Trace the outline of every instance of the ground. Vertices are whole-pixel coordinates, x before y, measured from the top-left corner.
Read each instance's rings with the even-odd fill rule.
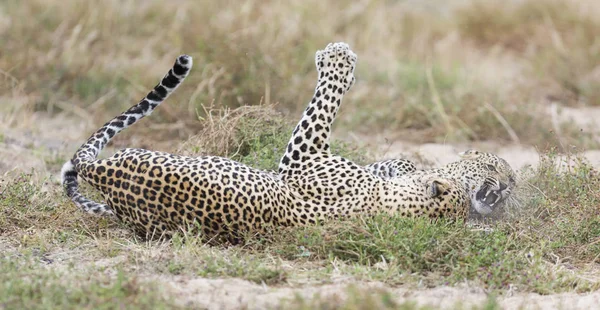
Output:
[[[20,210],[20,215],[10,211],[11,205],[4,205],[4,220],[9,223],[0,236],[0,244],[5,259],[22,261],[24,265],[11,272],[43,273],[47,268],[59,274],[73,269],[96,273],[98,278],[85,278],[84,282],[100,281],[101,285],[118,285],[113,282],[121,272],[127,277],[123,295],[134,294],[141,308],[145,302],[138,297],[149,293],[143,290],[130,292],[127,285],[160,287],[161,296],[172,296],[166,304],[214,309],[257,309],[285,307],[289,302],[301,308],[334,301],[337,305],[350,298],[358,298],[367,305],[377,301],[385,304],[387,293],[394,302],[411,306],[452,307],[458,305],[469,308],[490,305],[512,308],[535,305],[545,309],[576,306],[583,309],[600,301],[599,292],[580,294],[561,288],[549,290],[564,293],[548,295],[533,293],[535,286],[525,288],[521,291],[508,286],[499,290],[482,287],[468,281],[454,281],[449,285],[439,280],[421,279],[401,280],[379,275],[367,276],[363,273],[388,271],[385,259],[356,273],[352,263],[342,259],[306,261],[289,260],[278,250],[268,250],[266,256],[249,244],[251,250],[211,247],[193,243],[185,246],[140,243],[125,227],[81,214],[61,195],[57,173],[62,160],[76,149],[91,126],[70,117],[51,117],[40,115],[25,127],[13,126],[3,127],[4,136],[2,149],[8,156],[2,156],[3,192],[5,203],[15,202],[8,197],[9,188],[21,172],[31,172],[34,176],[23,181],[51,194],[48,198],[29,197],[34,206],[43,208],[43,203],[61,204],[39,216],[36,211]],[[412,146],[396,142],[383,152],[371,143],[365,149],[380,155],[376,158],[399,154],[411,157],[424,165],[454,160],[456,151],[461,149],[461,145],[428,144],[424,146]],[[507,160],[518,167],[527,151],[516,152],[521,147],[501,145],[486,142],[475,146],[484,149],[501,150],[512,149]],[[570,270],[591,283],[598,283],[600,273],[593,263],[580,270]],[[526,164],[539,165],[537,153],[533,152]],[[155,143],[156,148],[173,149],[177,147],[168,143]],[[550,269],[568,269],[569,264],[558,263]],[[309,255],[310,251],[296,250],[298,255]],[[24,220],[18,218],[30,215],[38,219]],[[59,286],[64,285],[60,281],[44,280]],[[384,141],[385,135],[367,141]],[[85,128],[74,134],[69,128]],[[65,141],[55,141],[55,136],[63,136]],[[74,223],[64,222],[75,215]],[[92,296],[103,295],[90,289]],[[10,306],[10,297],[5,297],[4,302]],[[57,123],[62,124],[63,132],[57,129]],[[32,222],[23,227],[19,221]],[[285,136],[279,142],[285,146]],[[209,261],[217,259],[213,266]]]
[[[499,6],[489,2],[456,1],[450,5],[436,1],[358,2],[338,8],[339,2],[293,1],[288,6],[275,1],[218,5],[208,1],[180,1],[177,6],[165,6],[162,2],[106,1],[102,9],[73,0],[0,3],[0,75],[0,308],[149,308],[185,307],[219,309],[366,309],[375,306],[386,309],[445,308],[492,309],[496,308],[587,309],[600,302],[600,173],[600,135],[597,121],[600,117],[600,61],[593,38],[600,36],[599,7],[595,1],[528,0]],[[208,154],[227,156],[261,168],[275,169],[293,125],[310,98],[316,78],[313,61],[314,51],[331,41],[347,41],[358,55],[357,82],[345,99],[334,129],[334,151],[362,163],[401,156],[412,158],[422,166],[440,165],[458,159],[457,153],[472,147],[497,153],[520,172],[522,205],[494,219],[494,232],[465,228],[457,223],[432,223],[391,218],[361,219],[286,232],[236,247],[202,245],[193,236],[179,235],[171,242],[143,242],[119,223],[82,214],[64,196],[57,181],[60,167],[98,126],[142,97],[179,53],[191,53],[197,63],[188,80],[155,114],[116,138],[103,155],[124,147],[140,147],[191,155]],[[332,11],[341,16],[336,19],[326,18]]]

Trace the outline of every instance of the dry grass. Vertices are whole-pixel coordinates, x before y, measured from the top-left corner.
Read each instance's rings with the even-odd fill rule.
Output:
[[[176,152],[189,156],[211,155],[231,158],[248,153],[248,136],[252,139],[258,138],[262,135],[274,135],[283,130],[288,131],[288,124],[284,119],[280,113],[273,109],[273,106],[260,106],[245,106],[235,109],[226,108],[220,109],[209,108],[204,110],[206,116],[201,121],[202,129],[180,146]],[[286,133],[285,138],[288,138]]]
[[[461,223],[435,222],[388,217],[364,218],[328,223],[322,226],[285,229],[267,238],[249,240],[245,245],[234,247],[206,246],[197,236],[184,233],[175,236],[172,240],[147,242],[140,240],[128,229],[117,222],[87,215],[77,211],[63,196],[59,184],[33,180],[28,174],[0,182],[0,245],[4,250],[0,257],[1,291],[12,294],[0,294],[0,304],[19,306],[42,304],[52,307],[86,304],[96,305],[122,303],[142,307],[148,304],[157,303],[166,307],[182,305],[170,295],[171,290],[158,284],[155,279],[172,279],[180,276],[195,278],[241,278],[260,284],[275,286],[304,285],[308,283],[329,283],[342,276],[356,281],[376,281],[395,286],[414,287],[469,284],[501,295],[514,290],[547,294],[562,292],[589,292],[599,288],[597,277],[587,275],[598,266],[600,224],[597,207],[600,198],[596,189],[600,182],[598,172],[584,163],[578,163],[569,170],[558,170],[549,157],[546,164],[524,176],[524,182],[536,187],[537,191],[524,198],[521,213],[498,220],[492,233],[468,229]],[[401,306],[383,295],[366,290],[350,294],[358,298],[354,303],[383,302],[391,308]],[[313,306],[329,307],[325,300],[317,298],[313,300],[295,300],[290,304],[302,308]],[[82,283],[76,290],[70,289],[66,281]],[[33,285],[24,277],[33,275],[39,280]],[[61,297],[60,291],[71,292]],[[252,146],[256,140],[245,141]],[[52,290],[38,290],[49,286]],[[263,148],[274,148],[271,143]],[[408,302],[406,307],[416,307]]]
[[[0,247],[4,247],[4,257],[0,256],[0,291],[11,293],[0,296],[0,304],[19,306],[44,305],[50,308],[86,304],[96,306],[122,303],[141,308],[153,303],[165,308],[181,306],[183,302],[171,295],[178,291],[178,277],[207,278],[239,278],[263,285],[288,286],[333,282],[335,278],[344,277],[359,281],[376,281],[395,286],[413,287],[469,284],[503,295],[516,287],[522,292],[552,293],[561,292],[587,292],[598,288],[598,280],[585,274],[598,265],[598,235],[600,231],[597,206],[600,202],[597,189],[600,184],[598,171],[580,161],[567,170],[557,168],[552,154],[540,167],[523,176],[522,182],[531,186],[523,198],[520,212],[500,219],[491,233],[468,229],[461,223],[435,222],[385,217],[361,218],[317,226],[282,230],[267,238],[249,239],[246,244],[234,247],[208,246],[193,234],[181,233],[169,241],[146,242],[138,239],[129,229],[116,221],[87,215],[77,211],[65,198],[59,184],[45,175],[9,174],[0,183]],[[274,169],[290,132],[291,125],[270,107],[257,106],[218,111],[209,110],[200,133],[182,146],[180,151],[191,155],[206,152],[217,152],[262,169]],[[382,294],[366,290],[351,295],[358,299],[340,304],[349,309],[374,302],[390,308],[418,307],[411,303],[397,303]],[[334,307],[328,301],[317,297],[284,303],[279,307]],[[336,142],[335,153],[360,161],[364,158],[360,150]],[[39,279],[34,285],[23,278],[32,274]],[[82,283],[77,290],[67,289],[72,282]],[[176,288],[161,286],[158,281],[167,281]],[[100,199],[95,192],[88,190],[85,195]],[[52,287],[44,292],[39,287]]]
[[[207,247],[191,235],[181,234],[169,242],[143,242],[118,222],[81,214],[67,201],[53,175],[71,152],[61,145],[51,152],[31,142],[21,142],[23,150],[42,157],[47,170],[24,174],[19,169],[4,175],[0,183],[0,309],[8,308],[147,307],[169,308],[181,306],[180,297],[189,295],[187,290],[174,297],[164,284],[164,279],[199,278],[240,278],[264,285],[287,286],[334,282],[338,278],[415,287],[446,285],[474,285],[499,294],[511,294],[515,287],[522,292],[583,292],[598,289],[597,271],[600,254],[599,176],[596,169],[582,162],[559,171],[554,164],[558,155],[575,146],[586,148],[598,144],[586,128],[554,122],[548,106],[600,106],[599,6],[595,0],[467,1],[457,5],[439,1],[271,1],[154,1],[8,0],[0,3],[0,120],[5,128],[29,128],[49,114],[57,131],[42,127],[46,137],[56,135],[55,140],[73,140],[74,131],[89,131],[142,97],[181,52],[195,57],[195,70],[177,93],[143,126],[136,126],[118,137],[113,145],[143,147],[164,143],[180,154],[226,156],[261,169],[275,169],[295,120],[310,98],[316,79],[313,61],[314,51],[331,41],[347,41],[358,54],[357,83],[349,93],[336,124],[336,135],[358,133],[369,136],[384,132],[418,142],[464,142],[490,140],[538,145],[541,149],[557,146],[539,167],[523,176],[522,212],[500,219],[492,233],[466,229],[463,225],[388,218],[365,219],[290,230],[269,239],[253,240],[240,247]],[[279,308],[361,309],[374,304],[389,308],[418,308],[412,304],[397,304],[386,293],[353,292],[354,299],[336,305],[325,299],[297,299]],[[365,164],[364,151],[336,141],[334,152]],[[79,120],[83,124],[65,129],[67,118]],[[35,141],[37,132],[28,135]]]
[[[600,23],[596,17],[600,12],[600,8],[595,1],[578,0],[572,1],[546,0],[542,1],[526,1],[502,3],[476,2],[474,6],[459,10],[457,16],[460,33],[466,38],[470,38],[482,47],[499,46],[522,57],[527,61],[533,82],[538,84],[536,88],[547,88],[545,95],[554,100],[567,104],[585,104],[596,105],[600,104],[598,88],[600,68],[600,43],[597,38],[600,31]]]
[[[185,52],[195,57],[196,68],[189,79],[164,108],[159,111],[160,121],[171,125],[160,127],[163,137],[183,138],[198,129],[196,114],[207,117],[201,106],[237,107],[242,105],[279,102],[278,109],[296,115],[308,101],[315,83],[313,52],[332,40],[348,41],[359,56],[357,83],[346,101],[338,127],[364,133],[384,130],[403,130],[403,137],[421,142],[490,140],[515,141],[547,147],[558,144],[550,132],[558,128],[550,122],[547,103],[598,105],[599,63],[597,38],[600,32],[594,13],[600,10],[594,1],[525,0],[499,4],[488,1],[473,1],[454,6],[440,2],[433,7],[409,2],[364,1],[360,2],[273,1],[245,2],[178,1],[175,6],[158,1],[104,1],[101,5],[77,0],[57,1],[36,0],[27,2],[5,1],[0,7],[0,47],[4,51],[0,57],[5,95],[28,99],[18,105],[8,100],[7,110],[65,112],[99,123],[139,99],[168,67],[177,54]],[[572,125],[561,132],[564,143],[591,147],[596,143]]]

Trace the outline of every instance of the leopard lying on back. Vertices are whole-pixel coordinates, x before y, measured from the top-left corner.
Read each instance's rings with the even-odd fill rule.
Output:
[[[98,154],[116,134],[148,115],[178,87],[188,74],[192,66],[192,58],[186,55],[178,57],[173,67],[149,94],[137,104],[108,122],[89,138],[63,167],[61,175],[64,188],[71,200],[84,211],[96,214],[114,214],[120,220],[130,225],[143,237],[167,235],[179,230],[198,226],[206,239],[221,235],[236,242],[241,234],[247,232],[260,232],[269,227],[313,224],[326,219],[352,215],[381,213],[414,216],[465,218],[470,204],[470,199],[460,183],[454,180],[433,175],[406,176],[393,182],[374,175],[364,168],[342,157],[330,154],[327,146],[328,136],[316,127],[307,128],[301,120],[294,134],[302,133],[306,143],[294,143],[301,149],[306,148],[315,152],[300,157],[293,153],[289,160],[281,160],[294,169],[310,169],[309,173],[301,176],[301,182],[258,170],[226,158],[211,156],[194,158],[141,149],[123,149],[107,159],[97,159]],[[328,105],[331,110],[340,105],[343,96],[353,84],[356,55],[343,43],[329,44],[325,50],[316,52],[316,63],[319,76],[314,96],[303,117],[322,119],[323,115],[312,114],[315,107]],[[101,192],[106,204],[95,202],[86,198],[79,192],[78,177]]]

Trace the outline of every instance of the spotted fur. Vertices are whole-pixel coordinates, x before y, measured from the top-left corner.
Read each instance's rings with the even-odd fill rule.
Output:
[[[381,177],[385,179],[389,179],[404,175],[413,173],[417,171],[417,167],[412,161],[405,159],[390,159],[386,160],[380,161],[364,166],[375,175]]]
[[[329,44],[325,50],[316,52],[315,60],[318,73],[318,80],[314,95],[304,112],[294,131],[280,162],[278,171],[282,179],[289,185],[294,187],[303,200],[316,204],[323,204],[329,206],[348,206],[353,209],[371,211],[379,210],[381,206],[392,205],[404,206],[396,212],[403,216],[422,216],[438,217],[447,216],[452,217],[465,215],[463,207],[469,200],[464,200],[465,194],[454,180],[428,175],[423,175],[416,177],[408,176],[388,182],[364,167],[358,165],[342,157],[331,154],[330,145],[331,127],[341,105],[343,97],[354,83],[355,79],[353,74],[357,57],[349,48],[346,43]],[[443,184],[444,190],[434,189],[439,184]],[[377,194],[383,188],[383,193]],[[443,193],[442,197],[435,195]]]
[[[111,175],[94,174],[90,172],[97,169],[99,173],[107,168],[96,168],[96,159],[99,153],[116,134],[135,123],[142,118],[148,115],[175,90],[188,74],[192,64],[192,57],[185,55],[178,57],[173,67],[144,99],[117,117],[108,122],[97,131],[81,146],[72,159],[63,165],[61,173],[61,181],[68,197],[85,212],[97,214],[113,214],[112,210],[108,205],[95,202],[83,196],[78,189],[78,175],[82,172],[89,172],[83,175],[84,180],[92,184],[102,184],[106,185]]]
[[[415,165],[407,159],[395,159],[377,162],[367,165],[379,176],[393,181],[398,176],[408,174],[436,174],[443,177],[456,179],[461,183],[472,198],[472,206],[473,210],[480,214],[485,215],[489,214],[496,208],[504,203],[510,196],[516,185],[516,175],[508,163],[503,159],[494,154],[471,149],[464,152],[459,153],[461,160],[446,165],[440,168],[428,169],[417,171]],[[397,162],[401,164],[394,164]]]
[[[63,183],[68,196],[84,211],[103,214],[114,213],[117,218],[131,226],[144,237],[167,234],[183,229],[196,228],[207,238],[222,236],[235,242],[244,232],[260,232],[269,227],[313,224],[325,219],[362,214],[383,213],[416,216],[464,218],[469,206],[469,197],[460,184],[453,180],[431,175],[407,176],[402,180],[396,178],[393,182],[374,175],[364,168],[329,152],[327,131],[311,131],[311,144],[298,143],[292,138],[293,146],[311,151],[310,155],[297,156],[292,150],[291,156],[283,165],[284,171],[281,175],[255,169],[229,159],[215,156],[189,157],[141,149],[123,149],[107,159],[97,159],[98,153],[116,133],[138,121],[159,105],[183,80],[191,67],[192,59],[188,56],[181,56],[159,85],[143,100],[99,129],[76,153],[63,170]],[[316,106],[312,113],[318,113],[317,120],[327,119],[319,107],[324,107],[322,99],[335,105],[327,109],[332,120],[343,95],[354,82],[353,73],[356,57],[345,44],[334,44],[317,53],[316,59],[319,78],[315,97],[304,115],[312,119],[311,107]],[[101,192],[106,205],[90,201],[79,194],[77,187],[77,176]],[[308,132],[301,121],[294,135],[300,134],[307,138]],[[295,173],[285,174],[286,168],[292,168]]]

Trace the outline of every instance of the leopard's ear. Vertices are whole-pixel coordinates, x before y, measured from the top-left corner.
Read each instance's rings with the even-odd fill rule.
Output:
[[[451,187],[450,183],[446,180],[442,178],[436,178],[431,180],[426,183],[427,189],[427,193],[430,198],[435,198],[440,196],[445,192]]]
[[[469,149],[469,150],[462,152],[458,153],[458,154],[461,158],[462,159],[475,159],[482,155],[482,152],[479,151],[474,149]]]

